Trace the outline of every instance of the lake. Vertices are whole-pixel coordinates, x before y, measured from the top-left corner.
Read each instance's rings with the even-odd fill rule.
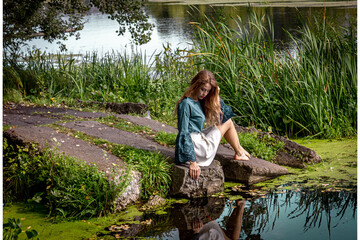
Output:
[[[130,230],[120,230],[123,225],[111,225],[107,234],[99,234],[98,237],[108,239],[126,237],[144,237],[150,239],[188,240],[195,239],[226,239],[225,236],[231,239],[266,239],[277,240],[290,239],[294,240],[313,239],[319,240],[326,239],[356,239],[357,235],[357,208],[356,192],[332,189],[333,190],[308,190],[304,189],[288,190],[279,188],[269,193],[250,198],[237,200],[230,200],[223,198],[208,198],[192,200],[184,204],[176,204],[162,214],[146,213],[140,221],[145,222],[151,220],[151,224],[129,224]]]
[[[73,36],[63,43],[67,45],[68,53],[79,54],[85,54],[91,52],[96,52],[101,56],[112,51],[122,53],[129,53],[133,51],[141,51],[149,56],[154,53],[163,50],[163,46],[170,44],[171,48],[191,48],[192,27],[187,22],[200,20],[200,14],[194,14],[190,7],[186,5],[180,5],[160,3],[149,3],[146,7],[146,11],[149,16],[149,21],[155,25],[150,42],[141,46],[137,46],[131,43],[130,38],[130,34],[127,33],[123,36],[117,36],[116,32],[117,28],[117,21],[110,20],[107,15],[101,14],[95,11],[86,16],[86,23],[81,33],[81,39],[77,40]],[[324,16],[324,8],[320,7],[255,7],[255,12],[261,16],[269,17],[274,22],[274,33],[278,49],[285,47],[291,48],[292,43],[289,37],[283,30],[284,29],[294,34],[300,25],[297,18],[299,12],[306,19],[311,19],[315,16]],[[326,17],[346,27],[347,20],[353,17],[357,17],[357,7],[327,7],[325,13]],[[228,16],[240,16],[245,22],[248,17],[248,11],[247,7],[196,5],[200,12],[204,13],[210,16],[214,15],[214,11],[222,10]],[[30,47],[34,46],[48,53],[55,53],[59,51],[58,46],[54,43],[51,44],[40,39],[34,39],[28,43]]]

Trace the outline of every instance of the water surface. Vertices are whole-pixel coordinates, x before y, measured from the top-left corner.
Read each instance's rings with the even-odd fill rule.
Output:
[[[160,51],[169,44],[173,48],[191,48],[191,42],[193,29],[188,23],[192,21],[201,21],[203,13],[213,18],[215,16],[214,12],[219,10],[223,11],[225,15],[234,17],[240,16],[242,20],[246,22],[249,15],[247,7],[242,7],[199,5],[195,6],[198,11],[186,5],[181,5],[158,3],[151,3],[146,6],[146,10],[149,16],[149,21],[155,25],[150,42],[141,46],[137,46],[132,43],[128,32],[123,36],[117,36],[116,31],[118,27],[117,22],[110,19],[105,15],[95,12],[86,16],[86,23],[83,30],[80,31],[81,37],[80,41],[72,37],[64,43],[67,45],[68,53],[79,54],[83,54],[96,51],[100,56],[113,51],[121,53],[135,51],[141,51],[149,55]],[[274,34],[278,48],[287,47],[291,47],[291,40],[284,30],[295,33],[300,24],[297,17],[299,13],[306,19],[313,19],[314,16],[326,16],[329,20],[332,19],[337,23],[346,27],[347,21],[352,17],[356,18],[357,14],[357,8],[335,7],[328,8],[314,7],[304,7],[300,8],[282,7],[256,7],[254,9],[257,14],[271,19],[274,25]],[[35,39],[29,42],[29,47],[33,46],[49,53],[54,53],[58,52],[58,46],[53,43],[51,44],[41,39]],[[235,27],[234,22],[231,26]]]
[[[356,239],[357,233],[357,210],[356,193],[333,188],[325,190],[306,190],[302,189],[292,190],[279,189],[266,194],[251,198],[228,201],[224,198],[208,198],[192,200],[185,204],[176,204],[164,214],[159,215],[152,213],[144,214],[142,221],[151,219],[151,224],[147,226],[141,225],[138,229],[134,223],[131,229],[137,229],[133,236],[160,239],[227,239],[225,237],[237,239],[266,239],[277,240],[290,239],[294,240],[349,239]],[[110,239],[116,235],[130,237],[129,231],[113,231],[101,236]]]

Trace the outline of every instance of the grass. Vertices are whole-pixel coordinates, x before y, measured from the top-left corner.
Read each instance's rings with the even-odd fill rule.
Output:
[[[155,141],[162,145],[167,146],[175,147],[177,134],[173,134],[164,132],[159,131],[161,132],[156,133],[155,137],[154,138]]]
[[[197,64],[201,65],[215,73],[225,100],[232,106],[238,116],[237,123],[242,126],[254,126],[265,131],[271,130],[276,133],[291,136],[314,136],[332,138],[356,135],[357,112],[356,107],[357,72],[356,23],[350,21],[347,29],[337,28],[335,23],[327,18],[319,21],[315,18],[308,20],[314,23],[310,25],[304,22],[296,37],[288,33],[294,44],[297,57],[290,54],[287,48],[281,52],[274,50],[273,23],[268,19],[257,16],[255,12],[250,10],[251,17],[244,23],[240,17],[232,20],[237,28],[231,28],[224,16],[222,21],[214,21],[208,17],[202,23],[192,23],[195,30],[193,54],[198,54]]]
[[[3,169],[4,173],[4,201],[6,204],[16,201],[26,201],[31,204],[37,205],[39,203],[47,204],[46,205],[50,215],[56,215],[68,218],[74,218],[94,216],[100,216],[113,211],[113,203],[118,193],[122,192],[128,184],[128,180],[126,170],[124,170],[124,176],[117,185],[107,180],[115,171],[108,177],[94,165],[89,165],[70,157],[62,155],[53,150],[47,149],[40,152],[36,145],[21,147],[9,145],[6,139],[4,139],[4,150],[3,154],[4,160],[4,165]]]
[[[165,45],[163,51],[149,57],[140,52],[121,55],[110,53],[101,59],[95,53],[82,56],[43,55],[38,51],[29,52],[24,58],[26,64],[12,64],[4,58],[4,101],[19,102],[28,101],[39,105],[66,106],[79,107],[75,99],[108,102],[139,102],[147,104],[152,118],[173,126],[177,125],[174,110],[177,101],[181,96],[192,78],[199,69],[206,68],[214,72],[221,88],[221,96],[233,109],[237,116],[235,120],[241,126],[250,126],[290,137],[309,136],[332,138],[352,136],[356,135],[357,111],[357,67],[356,22],[350,21],[347,29],[337,27],[330,19],[317,20],[316,18],[304,22],[297,35],[289,35],[295,47],[296,56],[291,55],[285,45],[283,51],[276,51],[274,47],[273,28],[270,20],[258,16],[251,9],[251,16],[246,24],[239,18],[229,20],[219,14],[216,21],[205,16],[203,22],[199,23],[192,22],[195,34],[193,41],[193,49],[173,49]],[[237,27],[233,29],[227,21],[232,21]]]
[[[164,197],[168,196],[170,188],[171,182],[170,172],[171,168],[171,164],[168,159],[158,152],[152,152],[135,148],[133,147],[122,145],[112,143],[106,140],[90,136],[79,131],[68,129],[62,126],[55,124],[49,125],[58,131],[83,140],[102,148],[105,150],[110,152],[126,162],[130,166],[142,174],[141,183],[141,196],[143,199],[147,199],[152,195],[159,195]],[[142,129],[141,127],[127,122],[127,125],[122,125],[122,129],[128,131]],[[103,121],[103,118],[99,119]]]

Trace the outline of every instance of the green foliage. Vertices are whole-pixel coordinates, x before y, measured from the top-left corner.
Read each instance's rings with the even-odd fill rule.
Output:
[[[96,166],[82,163],[72,158],[64,156],[52,151],[48,150],[40,154],[35,145],[30,148],[14,147],[8,144],[6,139],[4,139],[4,193],[4,201],[9,202],[13,200],[18,200],[29,199],[29,202],[34,203],[45,202],[51,215],[60,215],[66,217],[81,217],[98,216],[112,211],[113,205],[116,195],[124,189],[128,183],[128,174],[123,172],[122,182],[115,186],[103,172],[99,171]]]
[[[156,135],[155,134],[154,140],[159,143],[166,146],[170,146],[175,147],[177,134],[173,134],[159,131]]]
[[[237,115],[234,121],[243,126],[253,126],[264,131],[272,128],[274,133],[293,137],[310,135],[320,137],[335,138],[355,135],[357,126],[357,51],[356,22],[349,22],[348,29],[338,28],[329,19],[314,21],[311,25],[304,23],[298,34],[288,36],[293,39],[296,56],[291,55],[285,46],[282,52],[275,50],[272,23],[269,19],[260,18],[252,11],[248,22],[243,22],[241,18],[231,19],[237,28],[231,26],[221,14],[216,21],[205,16],[202,23],[193,23],[195,31],[192,50],[171,49],[168,44],[160,53],[149,57],[141,53],[119,55],[112,52],[100,59],[96,54],[80,56],[45,55],[36,50],[21,58],[27,63],[21,66],[8,62],[4,66],[4,99],[10,99],[14,89],[23,95],[24,99],[34,102],[50,104],[64,100],[71,106],[77,105],[74,99],[92,100],[106,102],[142,102],[148,105],[152,118],[174,126],[176,122],[174,107],[198,69],[206,68],[215,73],[221,89],[221,97],[231,106]],[[16,99],[21,100],[20,95]]]
[[[243,134],[239,133],[238,136],[239,136],[239,140],[241,144],[251,155],[265,160],[270,161],[275,157],[278,151],[283,148],[284,144],[283,142],[279,141],[276,140],[268,135],[265,135],[259,139],[258,134],[254,133],[249,133]]]
[[[3,226],[3,240],[17,240],[22,232],[20,219],[10,218],[9,218],[7,223],[4,223]],[[26,235],[26,239],[33,239],[38,236],[38,234],[36,230],[32,229],[31,230],[27,230],[25,231]]]
[[[224,100],[232,106],[238,116],[237,123],[243,126],[252,126],[266,130],[271,126],[274,132],[291,136],[312,135],[330,137],[350,136],[356,134],[357,114],[356,92],[357,86],[357,73],[356,22],[349,22],[349,27],[345,29],[336,28],[334,23],[327,19],[319,21],[311,19],[312,24],[305,24],[296,36],[289,35],[293,40],[297,57],[292,56],[286,48],[281,52],[274,50],[273,24],[270,20],[257,16],[255,12],[250,9],[250,19],[244,23],[241,18],[231,19],[237,26],[232,28],[226,20],[215,21],[207,17],[203,23],[193,23],[195,32],[194,47],[193,55],[198,54],[197,63],[212,71],[216,74]]]
[[[146,199],[153,195],[158,194],[162,196],[167,196],[168,192],[170,188],[171,180],[170,173],[171,165],[161,154],[133,148],[128,146],[121,145],[117,145],[112,149],[112,153],[125,161],[129,164],[133,166],[142,173],[142,188],[141,196]]]
[[[115,32],[122,36],[128,30],[131,34],[131,38],[140,45],[149,41],[153,25],[148,22],[148,17],[142,8],[145,1],[141,0],[131,1],[127,0],[119,1],[101,1],[97,0],[83,1],[76,1],[52,0],[48,1],[40,0],[30,0],[25,2],[18,0],[4,0],[3,5],[4,9],[3,14],[4,27],[3,32],[3,44],[5,49],[15,52],[20,47],[29,39],[40,37],[50,42],[58,39],[65,40],[70,36],[76,35],[77,39],[80,37],[78,31],[83,29],[85,13],[92,7],[98,8],[100,12],[108,14],[111,19],[117,21],[119,25],[119,29]],[[61,44],[61,50],[65,48],[65,45]]]

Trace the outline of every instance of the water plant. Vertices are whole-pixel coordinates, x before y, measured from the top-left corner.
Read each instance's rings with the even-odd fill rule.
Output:
[[[181,96],[191,79],[199,69],[206,68],[214,72],[221,87],[220,94],[227,104],[231,105],[237,115],[236,122],[243,126],[251,126],[291,137],[304,136],[308,135],[331,138],[351,136],[356,135],[357,113],[357,52],[356,21],[349,21],[347,29],[338,26],[328,18],[303,20],[302,26],[296,34],[287,33],[292,40],[293,51],[282,45],[282,50],[276,50],[272,21],[257,15],[252,9],[247,22],[239,17],[230,20],[220,15],[213,17],[202,16],[202,22],[191,22],[194,29],[193,49],[171,49],[170,45],[164,45],[161,53],[149,55],[139,52],[121,54],[112,52],[101,58],[95,52],[84,55],[51,55],[35,50],[22,57],[19,62],[15,63],[4,56],[3,72],[4,84],[4,100],[36,102],[40,104],[55,104],[64,103],[69,106],[76,106],[76,99],[110,102],[142,102],[148,105],[152,118],[175,126],[176,119],[173,113],[176,102]]]
[[[296,36],[289,34],[293,40],[296,56],[290,53],[285,45],[283,51],[276,51],[274,46],[275,42],[273,30],[273,22],[266,18],[257,16],[255,12],[250,9],[250,17],[246,23],[239,17],[231,20],[237,27],[231,27],[226,18],[216,21],[207,17],[200,23],[193,23],[195,34],[193,42],[194,49],[192,55],[197,54],[197,64],[202,66],[216,73],[225,101],[230,104],[239,116],[237,122],[243,126],[254,126],[266,131],[271,127],[272,131],[290,136],[313,135],[317,136],[336,137],[352,135],[356,132],[356,94],[357,84],[356,23],[350,21],[348,29],[338,27],[327,18],[322,20],[310,19],[314,23],[310,25],[304,21],[302,27]]]

